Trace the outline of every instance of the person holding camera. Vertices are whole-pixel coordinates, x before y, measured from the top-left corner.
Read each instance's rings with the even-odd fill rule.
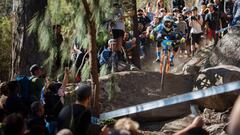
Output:
[[[199,15],[198,14],[198,9],[197,7],[193,7],[191,11],[192,11],[192,15],[189,18],[189,25],[191,28],[190,35],[191,33],[191,55],[193,56],[196,51],[196,50],[199,46],[200,40],[201,40],[201,36],[203,32],[202,30],[203,20],[201,16]]]

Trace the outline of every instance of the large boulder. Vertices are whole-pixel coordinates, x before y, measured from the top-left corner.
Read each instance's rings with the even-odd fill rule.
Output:
[[[222,65],[220,66],[214,67],[205,69],[199,72],[196,81],[194,85],[193,91],[194,91],[205,89],[214,86],[225,84],[230,82],[239,81],[240,79],[240,68],[234,66],[228,65]],[[226,93],[219,95],[213,96],[205,99],[199,100],[197,102],[200,107],[208,108],[217,110],[218,111],[223,111],[227,109],[232,106],[236,99],[238,95],[238,93],[234,92],[230,93]]]
[[[173,96],[185,93],[191,91],[193,87],[193,80],[191,75],[181,75],[167,74],[166,76],[165,87],[163,91],[160,91],[160,81],[161,77],[158,72],[141,72],[136,71],[132,72],[122,72],[116,73],[112,75],[105,76],[100,79],[101,89],[101,94],[100,98],[101,104],[101,112],[106,112],[111,111],[122,108],[139,104],[156,100]],[[141,121],[154,121],[171,118],[175,117],[182,116],[189,113],[189,104],[179,104],[181,105],[176,105],[168,107],[161,109],[157,109],[133,115],[130,115],[134,118],[137,118]],[[178,111],[172,111],[176,109]]]
[[[212,66],[221,65],[219,64],[230,65],[234,65],[238,67],[240,67],[240,30],[240,26],[237,26],[233,28],[218,42],[217,46],[214,49],[210,58],[209,61]]]

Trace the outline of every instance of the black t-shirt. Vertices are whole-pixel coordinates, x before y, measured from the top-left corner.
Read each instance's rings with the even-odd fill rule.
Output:
[[[73,133],[75,135],[87,135],[88,131],[91,121],[91,112],[88,110],[83,106],[79,104],[72,104],[74,105],[69,105],[64,107],[59,114],[58,119],[58,130],[60,130],[64,128],[70,129]]]
[[[218,20],[217,21],[218,15],[216,12],[212,12],[214,13],[209,13],[205,16],[205,20],[208,24],[208,27],[212,30],[216,30],[220,27],[216,25],[219,23],[217,22]]]

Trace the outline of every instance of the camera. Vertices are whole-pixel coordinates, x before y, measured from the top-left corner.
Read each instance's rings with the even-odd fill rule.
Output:
[[[198,19],[194,16],[191,16],[191,20],[196,20]]]

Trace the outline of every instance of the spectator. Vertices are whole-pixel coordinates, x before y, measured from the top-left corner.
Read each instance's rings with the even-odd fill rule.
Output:
[[[152,6],[150,2],[149,2],[147,6],[147,16],[152,22],[153,20],[155,15],[152,11]]]
[[[185,4],[184,0],[173,0],[173,8],[177,8],[181,11],[185,6]]]
[[[87,85],[82,85],[78,87],[77,88],[76,92],[77,98],[76,102],[70,105],[64,107],[59,114],[58,119],[58,123],[62,123],[57,125],[59,130],[66,128],[71,130],[74,135],[87,135],[89,127],[91,123],[91,113],[88,109],[91,97],[91,87]]]
[[[31,109],[32,115],[29,120],[27,126],[28,124],[28,128],[30,132],[29,134],[32,135],[48,135],[49,133],[46,127],[46,125],[44,117],[44,106],[38,101],[36,101],[31,104]]]
[[[4,135],[24,135],[24,120],[23,118],[20,114],[14,113],[9,115],[4,119],[3,124],[4,126],[5,124],[4,129]]]
[[[174,8],[173,11],[173,15],[174,21],[177,21],[178,20],[177,17],[180,12],[178,8]]]
[[[218,25],[220,29],[223,28],[227,27],[227,23],[226,19],[227,21],[227,16],[224,12],[224,5],[223,1],[218,0],[214,0],[214,9],[216,13],[217,11],[218,17],[217,15],[218,19],[217,17],[218,22],[217,23],[217,27]],[[221,36],[220,34],[219,36]]]
[[[7,93],[9,93],[5,104],[5,108],[8,114],[15,113],[19,113],[23,115],[24,116],[28,115],[27,114],[27,109],[20,97],[17,95],[19,95],[20,87],[17,81],[11,81],[7,84],[9,92]]]
[[[183,16],[182,14],[178,14],[177,19],[178,19],[176,23],[177,27],[177,32],[181,34],[184,38],[188,37],[188,27],[186,22],[184,21]],[[180,46],[180,54],[182,54],[185,49],[186,45],[185,42],[184,44]]]
[[[210,3],[209,5],[208,3],[209,13],[206,15],[205,20],[206,26],[205,30],[206,28],[207,37],[208,41],[212,42],[209,44],[214,44],[215,41],[217,37],[216,36],[215,31],[220,28],[217,25],[217,23],[218,19],[217,21],[218,16],[217,18],[218,14],[215,11],[213,6],[214,5]]]
[[[39,101],[40,99],[41,91],[44,85],[44,79],[42,78],[43,72],[41,67],[40,67],[36,64],[35,64],[30,67],[31,78],[30,76],[31,84],[31,88],[33,92],[31,94],[33,95],[31,95],[34,101]]]
[[[240,0],[236,0],[234,4],[233,12],[233,16],[234,18],[232,24],[233,25],[237,24],[237,23],[240,19]]]
[[[192,15],[189,19],[189,25],[191,28],[191,32],[190,30],[191,36],[191,50],[192,56],[193,56],[196,50],[196,48],[198,48],[200,44],[201,36],[203,32],[202,29],[203,20],[201,16],[199,15],[198,14],[198,9],[197,7],[193,7],[191,11],[192,11]]]
[[[228,24],[232,24],[231,23],[233,19],[233,12],[234,4],[233,0],[228,0],[226,3],[226,7],[225,12],[226,10],[227,20]]]
[[[123,40],[125,29],[124,18],[125,18],[123,14],[124,14],[123,11],[118,4],[115,4],[114,7],[113,11],[115,12],[113,12],[114,16],[114,24],[112,28],[112,31],[113,37],[116,41],[116,48],[119,52],[116,53],[120,53],[121,51],[121,49],[123,44]]]
[[[136,68],[132,63],[132,49],[136,47],[137,46],[136,42],[136,38],[132,37],[134,38],[131,38],[129,33],[127,32],[125,32],[124,39],[124,48],[126,52],[128,62],[130,65],[130,70],[132,70]]]
[[[143,10],[144,9],[138,9],[137,14],[138,23],[142,24],[143,26],[143,31],[145,31],[148,25],[151,21],[145,14]]]
[[[108,41],[108,45],[106,48],[105,46],[102,52],[101,51],[99,62],[100,66],[104,65],[105,64],[106,64],[109,71],[111,71],[112,67],[114,70],[115,71],[117,71],[117,58],[116,54],[114,54],[112,53],[116,51],[116,41],[115,39],[111,39]],[[113,59],[113,64],[112,62]]]

